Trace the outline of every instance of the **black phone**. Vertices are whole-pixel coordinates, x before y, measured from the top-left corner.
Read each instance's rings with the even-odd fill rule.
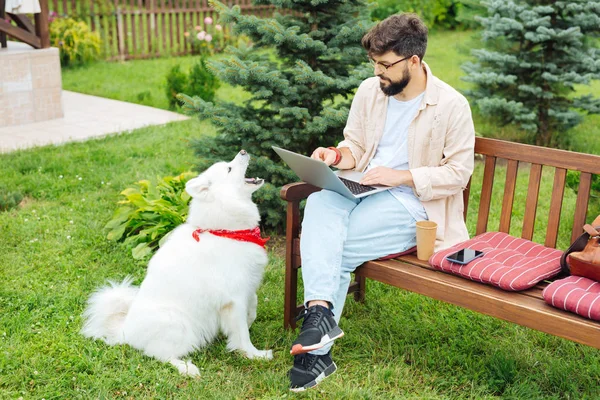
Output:
[[[481,251],[480,251],[467,248],[460,250],[447,256],[446,255],[446,260],[460,264],[467,264],[473,260],[484,255],[485,254]]]

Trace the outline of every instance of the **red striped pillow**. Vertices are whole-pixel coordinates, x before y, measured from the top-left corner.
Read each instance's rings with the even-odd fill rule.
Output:
[[[433,254],[429,261],[434,268],[470,279],[495,286],[508,291],[518,291],[527,289],[535,285],[540,281],[560,273],[560,258],[563,252],[553,248],[549,248],[522,238],[517,238],[501,232],[487,232],[452,247]],[[464,248],[484,251],[484,256],[476,259],[465,265],[458,264],[446,260],[446,256]]]
[[[544,299],[549,305],[578,314],[586,318],[600,321],[600,283],[587,278],[575,276],[569,276],[569,277],[555,281],[545,288],[542,294]]]

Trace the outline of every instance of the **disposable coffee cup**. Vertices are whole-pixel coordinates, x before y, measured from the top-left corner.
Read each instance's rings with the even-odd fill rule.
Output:
[[[424,220],[426,221],[418,221],[416,224],[417,257],[420,260],[426,261],[430,258],[434,251],[436,236],[437,227],[437,223],[430,221]]]

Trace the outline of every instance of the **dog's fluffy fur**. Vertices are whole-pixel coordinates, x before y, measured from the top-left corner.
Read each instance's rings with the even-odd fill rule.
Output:
[[[199,243],[191,235],[197,228],[219,230],[242,230],[254,228],[260,220],[258,209],[251,199],[252,193],[262,186],[263,181],[259,179],[244,179],[250,156],[242,151],[230,163],[222,162],[213,165],[203,173],[187,183],[186,190],[192,197],[187,222],[174,230],[150,261],[146,277],[139,288],[132,286],[130,278],[100,289],[91,296],[84,314],[85,324],[81,333],[88,337],[104,340],[108,344],[128,344],[142,351],[147,355],[172,364],[183,374],[195,376],[199,374],[198,368],[189,361],[185,361],[181,358],[212,341],[220,330],[227,336],[229,350],[239,350],[250,358],[272,358],[271,350],[257,350],[250,341],[249,328],[256,316],[257,299],[256,294],[268,259],[265,250],[259,245],[201,233]]]

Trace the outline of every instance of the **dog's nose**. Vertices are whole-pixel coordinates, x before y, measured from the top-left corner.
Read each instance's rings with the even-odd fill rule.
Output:
[[[241,155],[246,155],[247,153],[243,148],[240,152]]]

